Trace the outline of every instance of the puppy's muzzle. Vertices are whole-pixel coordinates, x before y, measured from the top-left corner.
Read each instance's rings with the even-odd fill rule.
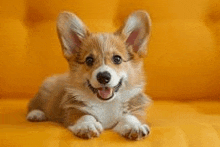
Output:
[[[118,91],[122,85],[122,81],[123,79],[121,78],[118,84],[115,86],[111,88],[110,87],[106,87],[94,88],[90,83],[88,79],[87,82],[88,86],[90,89],[95,94],[97,94],[97,97],[102,100],[106,100],[104,101],[112,99],[114,97],[114,93],[117,92],[118,92]]]

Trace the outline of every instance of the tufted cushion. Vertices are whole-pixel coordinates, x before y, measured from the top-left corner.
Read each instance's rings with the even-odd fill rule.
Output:
[[[128,141],[111,130],[107,130],[102,133],[99,138],[97,138],[90,140],[83,140],[76,137],[69,131],[63,127],[55,123],[49,122],[44,122],[34,123],[26,121],[25,119],[27,100],[1,100],[0,107],[5,111],[0,111],[0,118],[5,118],[0,120],[0,146],[3,147],[17,146],[28,147],[30,146],[35,147],[47,146],[45,147],[67,147],[71,146],[78,147],[82,147],[86,146],[93,147],[122,147],[174,147],[220,147],[220,141],[219,137],[220,133],[220,123],[219,102],[189,102],[191,103],[158,101],[148,110],[148,116],[147,120],[151,128],[151,133],[149,137],[140,141]]]

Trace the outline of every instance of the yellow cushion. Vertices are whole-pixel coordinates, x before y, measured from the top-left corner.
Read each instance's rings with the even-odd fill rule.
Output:
[[[38,147],[42,146],[51,147],[64,147],[66,146],[83,147],[87,146],[92,147],[102,146],[109,147],[117,147],[121,146],[126,147],[199,147],[220,147],[220,112],[219,110],[220,102],[197,102],[199,101],[191,102],[175,102],[157,101],[148,109],[148,118],[146,118],[152,130],[150,136],[143,140],[135,142],[136,141],[129,141],[110,130],[104,131],[99,138],[97,138],[90,140],[83,140],[76,137],[69,131],[63,127],[55,123],[49,122],[32,123],[25,120],[27,100],[0,100],[0,146],[2,147],[19,146],[26,147],[34,146]]]

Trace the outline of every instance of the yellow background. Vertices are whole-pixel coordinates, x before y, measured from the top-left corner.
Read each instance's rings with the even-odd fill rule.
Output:
[[[56,20],[58,13],[64,10],[75,12],[87,25],[91,31],[111,32],[120,26],[125,16],[134,10],[140,9],[144,9],[148,11],[152,18],[152,35],[149,47],[149,54],[145,61],[145,65],[148,79],[147,92],[154,100],[163,99],[179,100],[194,99],[192,100],[204,99],[208,100],[219,99],[220,91],[220,0],[107,0],[43,0],[1,0],[0,5],[0,97],[5,98],[17,98],[32,97],[37,90],[40,84],[44,78],[53,74],[67,71],[68,67],[66,62],[62,55],[56,32]]]
[[[219,100],[220,92],[220,0],[99,0],[0,0],[0,99],[0,142],[0,146],[4,147],[17,146],[39,146],[53,147],[68,146],[98,146],[115,147],[119,146],[134,147],[220,147],[220,103],[212,100]],[[89,27],[91,31],[111,32],[120,26],[125,16],[132,11],[139,9],[146,9],[151,15],[153,24],[148,56],[145,60],[145,67],[148,79],[147,92],[154,100],[165,100],[163,101],[155,101],[153,106],[149,109],[147,120],[152,130],[150,135],[147,139],[136,142],[127,141],[112,131],[105,131],[99,138],[87,141],[76,138],[70,131],[59,125],[51,122],[37,123],[32,123],[25,120],[27,103],[37,90],[43,79],[55,73],[62,73],[68,70],[68,66],[62,55],[56,32],[56,20],[58,13],[64,10],[68,10],[77,13]],[[183,102],[165,101],[168,100],[199,100],[204,99],[210,101],[181,101]]]

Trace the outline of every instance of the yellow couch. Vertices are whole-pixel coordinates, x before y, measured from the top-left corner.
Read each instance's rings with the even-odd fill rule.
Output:
[[[220,7],[219,0],[104,0],[64,0],[0,0],[0,131],[0,146],[67,146],[71,145],[80,146],[147,146],[158,147],[162,146],[167,147],[184,147],[188,146],[197,147],[220,147],[220,103],[218,102],[220,94]],[[27,101],[34,95],[43,79],[55,73],[62,73],[68,69],[67,63],[62,56],[61,50],[56,33],[56,20],[58,13],[64,10],[68,10],[76,13],[87,24],[91,31],[112,32],[121,25],[123,18],[132,11],[138,9],[144,9],[148,11],[152,18],[152,34],[149,46],[148,56],[145,61],[145,67],[148,80],[146,91],[155,101],[149,110],[149,115],[148,120],[152,128],[152,134],[148,139],[138,142],[133,142],[127,141],[110,131],[105,131],[100,138],[89,141],[84,141],[76,138],[68,131],[56,124],[50,123],[30,123],[25,120],[26,106]]]
[[[150,136],[144,140],[136,141],[129,141],[110,130],[105,131],[97,138],[90,140],[83,140],[76,137],[69,131],[65,128],[57,124],[50,122],[46,122],[34,123],[26,121],[25,119],[27,100],[8,100],[4,100],[0,102],[0,146],[3,147],[71,147],[134,147],[220,147],[220,112],[219,110],[220,102],[194,102],[156,101],[153,106],[149,109],[147,119],[152,130]]]

